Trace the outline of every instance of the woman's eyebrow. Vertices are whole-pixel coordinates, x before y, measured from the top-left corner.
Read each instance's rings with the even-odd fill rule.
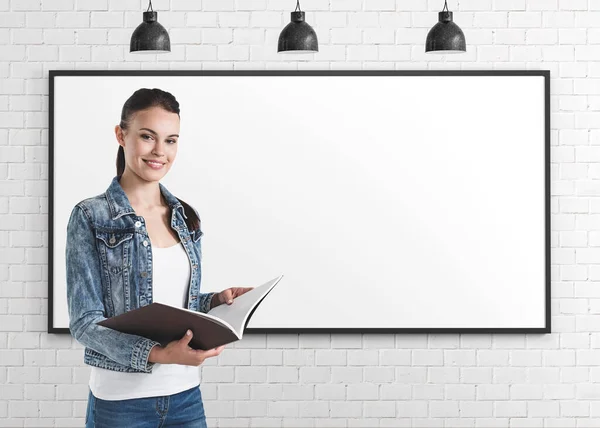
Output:
[[[140,130],[145,130],[155,135],[159,135],[156,132],[148,128],[140,128]],[[179,135],[177,134],[172,134],[167,137],[179,137]]]

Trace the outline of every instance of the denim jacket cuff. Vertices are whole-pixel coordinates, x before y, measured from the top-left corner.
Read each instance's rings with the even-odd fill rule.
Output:
[[[215,294],[218,294],[218,292],[211,292],[207,293],[200,293],[201,297],[199,304],[199,312],[201,312],[206,313],[210,311],[211,307],[210,307],[212,299]]]
[[[147,373],[151,373],[153,365],[156,363],[148,361],[150,352],[154,345],[160,345],[160,343],[147,338],[143,338],[136,343],[133,348],[131,359],[131,366],[135,369],[141,370]]]

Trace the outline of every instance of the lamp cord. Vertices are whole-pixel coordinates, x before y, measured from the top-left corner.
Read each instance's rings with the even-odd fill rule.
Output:
[[[151,0],[149,2],[149,6],[147,10],[147,12],[149,11],[153,11],[152,7],[152,3]]]
[[[442,10],[443,12],[445,8],[446,11],[449,11],[447,4],[447,0],[445,0],[444,8]]]
[[[299,0],[297,0],[297,4],[296,7],[295,12],[297,11],[301,11],[300,9]]]

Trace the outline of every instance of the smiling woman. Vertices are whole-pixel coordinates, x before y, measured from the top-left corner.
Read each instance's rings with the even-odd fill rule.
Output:
[[[72,209],[67,228],[66,251],[66,276],[70,329],[76,340],[85,345],[84,362],[92,367],[89,384],[87,427],[114,427],[129,426],[132,421],[146,420],[153,424],[173,423],[193,427],[207,427],[199,385],[200,381],[198,367],[207,358],[219,355],[224,346],[205,351],[193,349],[187,345],[193,336],[182,333],[181,339],[165,344],[137,335],[126,334],[98,325],[99,321],[157,302],[205,313],[223,303],[231,304],[233,299],[251,288],[232,287],[221,292],[200,293],[202,257],[200,219],[195,209],[172,194],[160,181],[171,169],[176,158],[180,128],[179,104],[173,95],[159,89],[139,89],[124,103],[120,122],[114,129],[118,144],[117,173],[105,193],[83,199]]]

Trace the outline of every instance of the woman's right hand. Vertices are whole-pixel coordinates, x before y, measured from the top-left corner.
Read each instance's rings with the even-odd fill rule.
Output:
[[[205,350],[196,350],[188,346],[193,336],[193,332],[188,329],[189,335],[184,335],[181,339],[172,341],[164,347],[160,347],[156,346],[151,350],[150,361],[166,364],[177,364],[194,366],[198,366],[204,362],[206,358],[213,357],[219,355],[225,347],[224,345],[204,351]],[[158,352],[155,359],[151,356],[155,349],[158,348]]]

